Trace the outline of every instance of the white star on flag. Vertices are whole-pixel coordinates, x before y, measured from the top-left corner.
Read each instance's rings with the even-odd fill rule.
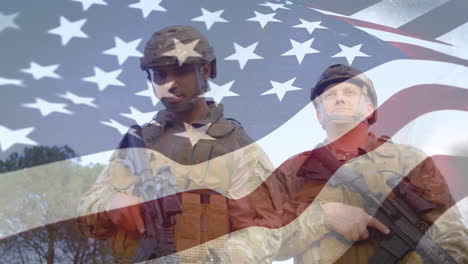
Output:
[[[87,11],[91,6],[95,4],[98,5],[102,5],[106,6],[108,4],[105,1],[101,0],[72,0],[72,1],[81,3],[82,6],[84,11]]]
[[[141,96],[149,97],[151,100],[154,107],[160,100],[156,97],[153,86],[150,81],[146,81],[147,87],[147,89],[141,91],[136,93],[136,95]]]
[[[235,53],[225,58],[225,60],[237,60],[239,63],[241,70],[242,70],[248,61],[249,60],[259,59],[263,59],[264,58],[254,53],[254,51],[259,42],[258,41],[245,48],[236,43],[234,43]]]
[[[26,69],[22,69],[21,72],[27,73],[32,75],[35,80],[38,80],[47,77],[58,79],[61,79],[61,76],[55,73],[55,71],[59,66],[58,64],[46,66],[42,66],[34,62],[30,62],[30,67]]]
[[[119,65],[121,65],[130,57],[140,57],[144,55],[138,51],[137,47],[140,43],[142,39],[138,39],[128,42],[123,41],[123,40],[118,37],[114,37],[115,43],[115,47],[104,51],[103,54],[109,55],[113,55],[117,56],[118,61]]]
[[[248,19],[246,19],[246,21],[250,21],[259,22],[259,23],[262,29],[263,28],[270,22],[283,22],[273,17],[277,14],[275,13],[271,13],[265,14],[255,11],[254,12],[256,16]]]
[[[153,119],[147,124],[152,125],[161,126],[161,123],[157,122],[157,121]]]
[[[68,105],[60,103],[52,103],[47,101],[40,98],[35,98],[36,102],[34,103],[30,103],[22,104],[23,107],[38,109],[43,117],[45,117],[55,112],[59,113],[68,114],[70,115],[74,113],[64,108]]]
[[[127,118],[135,120],[137,124],[142,125],[150,122],[157,113],[158,111],[144,113],[135,108],[130,106],[130,113],[123,113],[119,114]]]
[[[34,129],[35,128],[31,127],[15,130],[10,129],[4,126],[0,125],[0,148],[3,152],[7,151],[10,147],[16,144],[20,144],[37,145],[37,142],[34,141],[27,137]]]
[[[131,127],[131,129],[130,127],[127,133],[132,135],[138,138],[139,139],[143,140],[144,139],[137,134],[138,130],[135,128]]]
[[[342,51],[332,56],[332,58],[339,57],[345,57],[349,65],[351,65],[356,57],[368,57],[370,56],[360,51],[360,49],[362,46],[362,44],[359,44],[352,47],[344,46],[346,45],[339,44],[341,50]]]
[[[0,12],[0,33],[5,30],[9,28],[15,29],[19,29],[19,27],[15,22],[15,20],[19,13],[16,13],[8,15],[4,15],[4,14]]]
[[[171,81],[166,83],[158,85],[159,84],[153,84],[155,85],[154,90],[155,88],[155,93],[157,97],[158,98],[171,97],[175,97],[175,95],[169,92],[174,82],[175,81]]]
[[[265,1],[266,2],[262,4],[258,4],[264,6],[269,7],[274,11],[276,11],[278,9],[284,9],[289,10],[291,9],[283,6],[286,4],[277,4]]]
[[[109,72],[106,72],[95,66],[94,71],[95,75],[94,76],[86,77],[82,79],[83,81],[92,82],[96,83],[100,91],[102,91],[108,87],[110,85],[120,86],[124,86],[124,83],[123,83],[116,78],[120,75],[122,71],[121,69]]]
[[[311,39],[301,43],[294,40],[290,39],[291,45],[292,43],[293,48],[282,54],[281,56],[296,56],[297,60],[300,65],[306,54],[309,54],[318,53],[319,51],[311,47],[312,44],[315,38],[311,38]]]
[[[9,85],[24,86],[23,81],[19,79],[11,79],[0,77],[0,86],[3,85]]]
[[[113,119],[110,119],[110,122],[106,121],[102,121],[100,122],[101,124],[117,129],[120,134],[125,135],[127,132],[129,128],[126,126],[121,124]]]
[[[163,1],[161,0],[139,0],[139,3],[136,3],[129,5],[129,7],[134,8],[140,9],[142,12],[144,18],[148,18],[146,17],[153,11],[160,11],[164,12],[167,11],[167,10],[159,4]]]
[[[179,41],[178,39],[174,38],[174,43],[175,47],[173,50],[163,53],[163,55],[168,56],[173,56],[177,57],[178,62],[180,66],[185,62],[188,57],[201,57],[203,56],[194,50],[196,46],[199,41],[199,39],[193,41],[189,43],[185,44]]]
[[[315,29],[327,29],[329,28],[320,25],[321,23],[321,21],[317,21],[313,22],[302,19],[300,19],[301,23],[292,27],[297,28],[302,28],[306,29],[309,34],[312,34]]]
[[[283,83],[272,81],[270,81],[273,86],[273,88],[261,94],[261,95],[276,94],[280,102],[282,100],[287,92],[292,91],[298,90],[302,90],[302,88],[296,87],[292,85],[294,82],[296,78],[293,78]]]
[[[203,15],[192,19],[192,21],[203,22],[204,22],[207,29],[208,30],[217,22],[224,23],[229,22],[225,19],[221,17],[221,16],[224,11],[224,9],[212,12],[209,11],[203,8],[201,8],[202,14]]]
[[[74,103],[75,104],[81,104],[91,106],[89,107],[100,108],[95,104],[92,102],[96,99],[95,98],[87,97],[82,97],[75,94],[71,92],[68,91],[64,94],[58,94],[57,96],[68,100]]]
[[[87,34],[84,33],[81,29],[81,27],[85,24],[86,20],[87,19],[83,19],[73,22],[71,22],[64,17],[62,15],[60,18],[60,26],[56,28],[52,29],[47,32],[50,34],[55,34],[60,36],[61,38],[62,46],[65,46],[71,39],[75,37],[78,38],[88,38]]]
[[[203,97],[208,97],[213,99],[217,104],[221,103],[221,102],[224,97],[239,96],[239,95],[235,93],[230,91],[231,88],[234,82],[235,81],[232,81],[220,86],[215,83],[211,81],[209,81],[210,91],[206,92]]]
[[[174,135],[176,136],[188,138],[190,140],[192,147],[196,145],[197,144],[199,140],[214,140],[216,139],[206,134],[206,132],[209,128],[211,124],[210,122],[209,124],[196,128],[190,125],[191,124],[184,123],[185,128],[186,130],[185,132],[175,133]]]

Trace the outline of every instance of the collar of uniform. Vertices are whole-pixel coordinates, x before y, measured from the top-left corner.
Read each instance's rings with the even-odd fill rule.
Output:
[[[320,143],[316,147],[315,149],[307,152],[303,153],[306,157],[299,167],[296,173],[296,176],[311,180],[325,180],[325,181],[329,179],[331,175],[329,168],[325,168],[325,167],[316,155],[316,151],[315,150],[326,146]]]
[[[358,155],[362,155],[375,150],[380,144],[378,140],[374,134],[370,132],[369,131],[368,136],[369,136],[367,141],[360,145],[357,150]],[[329,150],[334,154],[336,155],[338,151],[334,149],[332,149],[328,146],[330,142],[327,138],[323,143],[319,144],[316,148],[319,147],[326,145]]]
[[[195,125],[201,126],[216,122],[223,114],[223,108],[222,104],[217,104],[213,101],[207,101],[208,107],[209,107],[209,111],[200,118],[200,120],[192,123]],[[169,126],[174,126],[178,125],[174,121],[172,115],[172,113],[166,110],[162,110],[164,111],[159,111],[155,117],[153,119],[164,127]]]
[[[221,104],[217,104],[213,101],[207,101],[208,106],[210,109],[207,113],[202,116],[199,121],[193,123],[201,126],[206,125],[210,123],[215,123],[219,118],[223,116],[223,105]]]
[[[373,133],[369,132],[369,137],[368,139],[359,149],[363,150],[366,153],[374,151],[377,147],[381,145],[381,144],[378,139]]]
[[[323,168],[323,165],[312,156],[313,152],[314,151],[306,152],[309,157],[305,159],[305,160],[301,165],[296,175],[302,177],[306,176],[312,179],[323,180],[327,180],[331,175],[327,173],[327,169]],[[369,139],[365,143],[358,147],[357,153],[355,157],[363,155],[367,153],[375,150],[380,144],[379,140],[375,136],[373,133],[369,133]],[[329,141],[327,138],[323,143],[320,143],[314,148],[317,149],[321,147],[326,147],[331,153],[337,157],[337,151],[334,150],[328,147]]]

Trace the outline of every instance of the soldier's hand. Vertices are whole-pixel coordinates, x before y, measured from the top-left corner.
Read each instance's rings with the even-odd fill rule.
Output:
[[[390,230],[385,225],[375,218],[369,215],[361,208],[334,202],[330,202],[322,205],[323,210],[325,214],[327,223],[329,227],[346,238],[348,241],[356,241],[368,239],[369,233],[366,227],[372,227],[385,234],[389,234]]]
[[[110,205],[110,210],[108,214],[112,222],[116,225],[128,231],[133,232],[138,231],[141,235],[145,231],[143,219],[141,215],[141,199],[137,197],[121,193],[117,193],[111,198]]]

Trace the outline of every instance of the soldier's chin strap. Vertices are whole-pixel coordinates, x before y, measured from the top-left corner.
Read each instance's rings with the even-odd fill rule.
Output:
[[[180,112],[189,111],[193,109],[195,105],[195,102],[201,98],[204,93],[203,89],[199,89],[195,95],[189,100],[184,102],[174,103],[164,103],[164,101],[162,101],[167,111],[172,112]]]
[[[342,115],[337,114],[333,115],[323,115],[322,120],[322,128],[326,130],[333,129],[331,130],[337,129],[352,128],[353,125],[358,123],[359,121],[360,123],[360,115],[355,114],[350,116],[351,115]]]
[[[194,108],[195,102],[197,98],[198,97],[195,97],[190,100],[185,102],[173,103],[164,103],[164,101],[162,101],[164,106],[165,106],[165,109],[170,112],[183,112],[188,111]]]

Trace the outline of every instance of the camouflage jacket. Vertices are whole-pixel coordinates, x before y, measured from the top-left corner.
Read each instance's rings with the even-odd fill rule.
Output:
[[[210,111],[192,126],[173,122],[169,112],[161,111],[153,123],[143,127],[142,132],[151,166],[154,171],[166,165],[170,166],[175,178],[178,189],[183,192],[182,199],[183,213],[178,215],[174,233],[176,245],[180,259],[184,263],[200,263],[205,260],[208,248],[215,248],[227,253],[235,263],[270,262],[279,247],[280,238],[268,233],[260,228],[243,228],[247,226],[254,226],[276,214],[275,202],[271,195],[271,187],[262,183],[271,174],[272,166],[266,154],[251,140],[237,123],[223,118],[222,105],[210,104]],[[99,176],[92,189],[82,197],[78,212],[83,215],[78,224],[81,231],[89,236],[99,239],[111,239],[112,249],[117,261],[124,263],[128,262],[139,246],[139,235],[118,228],[112,224],[106,212],[109,208],[109,201],[115,193],[123,193],[132,195],[134,186],[140,180],[131,174],[125,164],[126,155],[124,151],[117,150],[112,156],[109,164]],[[199,194],[184,191],[201,189],[212,190],[219,193],[211,196],[209,204],[201,204]],[[247,195],[257,188],[262,188],[260,192],[254,192],[262,197],[249,195],[249,199],[237,199]]]
[[[378,247],[379,239],[374,237],[370,239],[352,244],[343,242],[337,238],[327,225],[326,218],[320,205],[327,202],[339,202],[363,208],[364,202],[360,195],[342,187],[331,187],[322,176],[328,173],[317,160],[315,165],[301,172],[307,174],[298,176],[298,171],[312,152],[308,151],[292,157],[275,170],[272,176],[278,178],[286,189],[287,197],[284,203],[284,223],[290,223],[283,228],[283,244],[277,259],[287,259],[294,256],[295,263],[366,263]],[[468,259],[466,251],[468,247],[468,232],[449,192],[448,187],[443,177],[434,164],[423,152],[411,146],[392,143],[388,141],[384,143],[370,134],[370,140],[364,145],[359,148],[359,156],[346,157],[341,153],[331,150],[334,155],[340,159],[347,160],[346,165],[352,168],[354,172],[362,175],[371,190],[388,194],[392,189],[385,183],[388,178],[396,173],[406,176],[417,189],[419,194],[424,198],[436,204],[437,208],[424,215],[420,215],[421,224],[426,227],[430,226],[427,233],[431,239],[443,247],[460,263],[466,263]],[[405,263],[421,263],[422,261],[417,253],[411,252],[400,262]]]

